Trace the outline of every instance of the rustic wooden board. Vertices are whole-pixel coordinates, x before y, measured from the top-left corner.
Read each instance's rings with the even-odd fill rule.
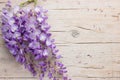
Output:
[[[48,22],[52,25],[51,31],[54,35],[52,37],[56,39],[56,45],[57,43],[59,50],[60,48],[60,54],[62,54],[64,58],[62,60],[64,64],[68,67],[69,73],[68,73],[70,77],[74,80],[120,80],[120,0],[47,0],[43,1],[39,1],[39,3],[49,10],[48,14],[49,18]],[[19,65],[9,53],[7,49],[5,48],[4,43],[1,36],[0,37],[0,80],[39,80],[36,78],[32,77],[32,75],[26,70],[25,70],[23,66]],[[16,5],[25,0],[11,0],[13,5]],[[7,0],[0,0],[0,10],[1,10]],[[48,80],[47,78],[44,80]]]

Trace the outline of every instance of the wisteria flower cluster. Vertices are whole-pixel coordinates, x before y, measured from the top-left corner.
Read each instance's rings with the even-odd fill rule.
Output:
[[[22,8],[18,6],[17,6],[13,8],[10,2],[8,2],[5,7],[5,8],[2,9],[2,13],[1,18],[2,23],[1,27],[3,38],[7,47],[12,55],[15,57],[16,61],[24,65],[33,75],[34,76],[39,76],[40,80],[43,80],[44,76],[48,76],[50,78],[48,79],[57,80],[61,80],[62,77],[62,80],[70,80],[66,75],[67,71],[66,68],[60,60],[59,60],[61,57],[62,56],[57,53],[58,51],[54,42],[56,40],[52,39],[51,38],[51,33],[49,32],[50,26],[47,22],[48,17],[46,16],[47,10],[44,10],[42,7],[38,6],[29,9],[27,8]]]

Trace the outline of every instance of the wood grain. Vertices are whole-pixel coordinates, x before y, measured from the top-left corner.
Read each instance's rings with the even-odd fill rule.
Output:
[[[58,47],[60,50],[60,54],[62,54],[64,58],[62,58],[63,63],[68,67],[68,73],[72,80],[120,80],[120,0],[46,0],[42,1],[39,1],[38,5],[40,4],[50,11],[48,13],[49,18],[48,23],[52,26],[50,30],[53,35],[51,36],[56,39],[56,43]],[[9,53],[7,49],[5,48],[4,43],[1,36],[0,37],[0,80],[39,80],[36,78],[32,77],[32,76],[28,71],[24,69],[24,67],[17,63],[14,59]],[[11,0],[13,5],[16,5],[25,0]],[[1,10],[7,0],[0,0],[0,10]],[[48,80],[47,78],[44,80]]]

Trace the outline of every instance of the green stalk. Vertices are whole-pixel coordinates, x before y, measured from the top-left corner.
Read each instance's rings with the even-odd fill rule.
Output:
[[[37,0],[34,0],[34,4],[36,7],[37,3]]]
[[[20,4],[20,7],[23,7],[29,4],[34,2],[34,6],[38,5],[37,4],[37,0],[29,0]]]

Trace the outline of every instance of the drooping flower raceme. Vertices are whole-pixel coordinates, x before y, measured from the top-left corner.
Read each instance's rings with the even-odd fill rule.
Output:
[[[46,16],[47,10],[44,10],[42,7],[38,6],[35,7],[30,9],[26,8],[21,8],[18,6],[17,6],[13,8],[10,3],[9,1],[4,9],[3,7],[1,18],[2,23],[1,27],[3,38],[7,47],[12,55],[15,57],[16,61],[24,65],[33,75],[34,76],[39,75],[40,79],[41,80],[43,80],[43,77],[47,75],[50,78],[48,79],[56,80],[60,80],[61,77],[62,79],[63,80],[69,80],[66,75],[67,69],[66,71],[66,67],[60,62],[61,55],[58,54],[58,49],[56,49],[56,45],[54,43],[54,39],[51,39],[51,33],[49,32],[50,26],[46,21],[48,17]]]

